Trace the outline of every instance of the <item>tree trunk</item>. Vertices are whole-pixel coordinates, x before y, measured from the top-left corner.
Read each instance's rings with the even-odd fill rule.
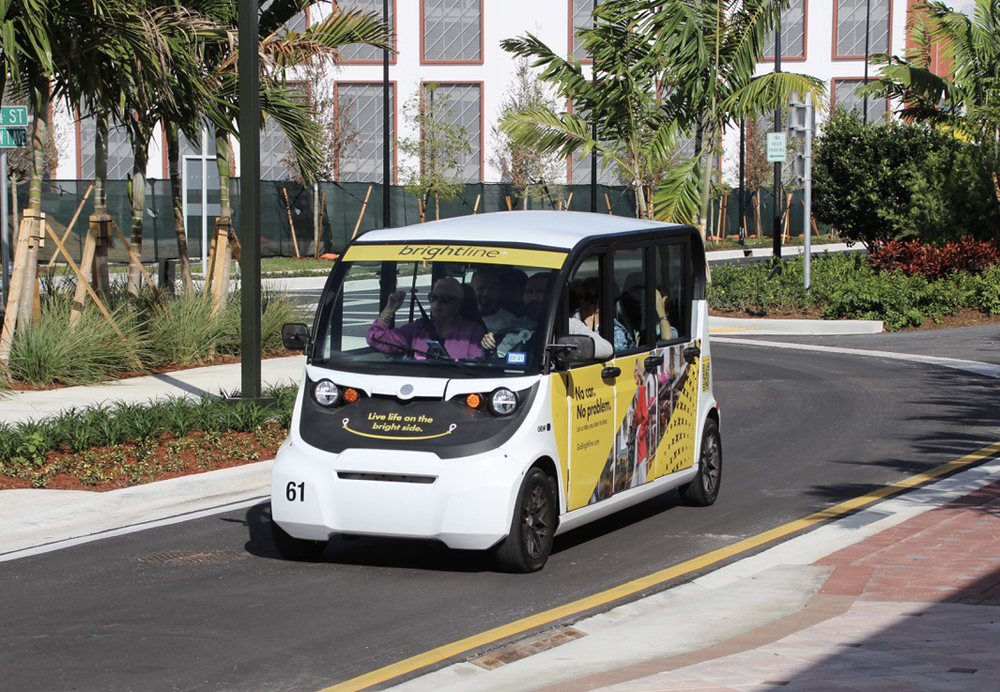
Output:
[[[179,155],[179,137],[178,128],[175,123],[166,123],[166,129],[168,164],[170,181],[175,234],[177,239],[178,258],[180,264],[183,289],[185,294],[190,294],[193,286],[185,225]]]
[[[226,131],[216,128],[216,161],[219,173],[220,195],[220,218],[224,219],[224,223],[231,223],[230,190],[230,178],[231,152],[229,144],[229,137]],[[225,255],[221,258],[223,263],[222,282],[223,295],[227,295],[231,268],[230,254],[227,243]]]
[[[140,142],[135,146],[133,171],[131,185],[131,238],[130,243],[132,254],[137,259],[142,260],[143,221],[145,206],[146,172],[148,153],[148,142]],[[130,261],[127,290],[131,295],[138,295],[141,283],[141,268]]]
[[[42,179],[45,173],[45,151],[47,144],[49,125],[49,86],[47,81],[35,88],[34,99],[36,109],[31,129],[32,151],[32,169],[29,193],[29,208],[36,219],[37,227],[30,229],[30,233],[37,237],[45,233],[40,221],[41,207],[41,189]],[[37,247],[38,241],[33,239],[28,244],[28,254],[20,303],[21,317],[26,324],[31,319],[38,287],[37,272]]]
[[[228,133],[222,129],[216,128],[216,161],[219,175],[220,193],[220,216],[226,218],[231,217],[230,200],[230,163],[229,140]]]

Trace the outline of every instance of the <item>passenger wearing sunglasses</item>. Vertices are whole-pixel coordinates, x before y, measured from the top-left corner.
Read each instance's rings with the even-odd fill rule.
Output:
[[[418,360],[435,353],[434,341],[444,347],[447,356],[456,359],[478,359],[484,354],[480,343],[485,331],[481,324],[465,319],[459,313],[464,294],[461,284],[455,278],[443,277],[435,282],[427,300],[430,306],[429,315],[395,328],[390,327],[396,313],[404,303],[406,295],[402,290],[390,294],[385,307],[368,330],[367,343],[377,350],[388,353],[412,351]]]

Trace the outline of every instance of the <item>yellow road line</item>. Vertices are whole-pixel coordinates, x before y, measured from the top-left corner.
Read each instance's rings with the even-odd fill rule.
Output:
[[[1000,454],[1000,440],[963,457],[799,519],[673,566],[598,593],[430,650],[324,689],[319,692],[355,692],[440,662],[463,653],[619,600],[720,562],[778,539],[844,515],[864,506]]]

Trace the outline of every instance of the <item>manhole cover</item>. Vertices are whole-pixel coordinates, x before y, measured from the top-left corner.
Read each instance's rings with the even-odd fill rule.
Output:
[[[244,554],[232,551],[191,552],[187,551],[168,551],[143,555],[138,558],[139,562],[147,564],[166,565],[185,565],[218,564],[242,559]]]

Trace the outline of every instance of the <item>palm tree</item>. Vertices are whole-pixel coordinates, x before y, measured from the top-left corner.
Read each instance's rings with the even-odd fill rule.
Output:
[[[594,58],[595,81],[585,79],[577,62],[558,57],[534,37],[503,42],[505,49],[535,58],[534,64],[546,66],[541,78],[556,85],[561,95],[580,103],[597,125],[597,138],[591,136],[582,116],[537,112],[509,118],[506,126],[514,138],[564,152],[575,150],[585,154],[595,150],[617,163],[636,189],[639,212],[644,210],[643,186],[657,187],[653,197],[657,217],[689,223],[700,217],[703,234],[708,207],[713,154],[724,129],[741,117],[749,117],[784,104],[790,91],[824,93],[819,79],[787,72],[755,75],[766,39],[786,3],[780,0],[610,0],[596,8],[593,28],[581,32],[585,46]],[[691,159],[672,160],[678,137],[690,131],[695,134],[695,156]]]
[[[663,117],[695,135],[695,157],[701,159],[701,180],[689,175],[677,189],[662,188],[656,199],[661,214],[675,202],[677,194],[689,199],[696,188],[700,195],[699,224],[704,235],[709,202],[711,174],[718,141],[726,128],[742,118],[749,118],[785,105],[789,92],[811,93],[821,98],[825,91],[824,83],[817,78],[789,72],[772,72],[756,75],[767,37],[775,30],[781,13],[787,6],[787,0],[610,0],[598,9],[597,16],[610,21],[626,22],[639,40],[649,41],[652,51],[662,62]]]
[[[583,32],[583,46],[594,59],[594,80],[585,77],[580,63],[574,58],[562,58],[534,36],[505,40],[501,44],[504,49],[522,58],[532,58],[532,67],[544,67],[539,79],[554,86],[558,95],[572,103],[573,112],[560,112],[545,107],[510,113],[501,120],[500,128],[518,145],[563,156],[600,154],[606,163],[613,162],[621,176],[633,185],[638,216],[649,216],[646,190],[659,183],[659,173],[675,145],[678,132],[675,124],[659,116],[656,76],[662,72],[662,63],[649,42],[631,31],[627,20],[611,21],[597,20],[593,29]],[[596,135],[589,122],[596,122]]]
[[[119,42],[117,51],[104,60],[97,60],[86,70],[75,70],[60,79],[66,83],[67,97],[94,119],[96,128],[95,154],[94,215],[106,216],[107,156],[108,129],[110,120],[127,133],[133,149],[133,170],[130,186],[132,214],[130,250],[137,258],[141,258],[143,212],[145,207],[145,176],[149,143],[155,125],[165,113],[178,113],[182,117],[192,118],[197,104],[205,102],[211,92],[211,82],[203,75],[198,62],[200,42],[207,36],[216,37],[225,33],[196,13],[179,6],[172,0],[141,0],[131,4],[136,26],[134,40]],[[140,268],[131,264],[127,289],[133,293],[138,293]],[[107,276],[102,276],[101,285],[107,285]]]
[[[151,5],[146,11],[153,28],[157,47],[169,60],[171,67],[166,83],[138,83],[125,91],[126,102],[130,112],[123,122],[133,148],[133,169],[130,186],[131,212],[131,248],[136,257],[141,257],[145,200],[145,179],[150,139],[158,122],[184,122],[187,136],[195,137],[200,114],[206,109],[214,108],[212,97],[215,84],[210,75],[205,74],[201,59],[208,42],[228,39],[228,32],[209,20],[195,9],[178,6],[174,0],[148,0]],[[181,264],[181,275],[185,292],[190,292],[192,285],[185,235]],[[137,294],[139,285],[139,266],[130,266],[128,290]]]
[[[913,47],[904,57],[881,55],[872,56],[872,62],[882,66],[879,80],[863,88],[870,94],[898,99],[902,103],[896,112],[903,118],[948,128],[958,136],[976,142],[984,153],[993,157],[993,175],[995,192],[1000,205],[1000,78],[1000,0],[975,0],[972,17],[936,1],[917,6],[910,30]],[[934,46],[940,47],[942,62],[950,65],[949,74],[941,75],[932,72],[931,53]]]
[[[300,32],[285,30],[285,25],[306,9],[321,4],[316,0],[275,0],[263,4],[259,20],[259,48],[262,68],[260,98],[263,116],[275,120],[287,138],[306,182],[311,182],[313,174],[322,165],[323,157],[316,144],[321,140],[317,124],[311,120],[306,99],[297,97],[287,84],[287,76],[290,69],[309,60],[324,60],[332,62],[339,60],[339,47],[351,43],[362,43],[381,48],[390,48],[386,28],[378,15],[357,10],[343,10],[334,3],[324,19]],[[218,43],[206,52],[207,68],[218,84],[217,101],[220,117],[211,119],[215,125],[217,162],[220,178],[220,201],[222,217],[230,217],[229,194],[230,162],[230,135],[236,135],[238,111],[237,47],[235,42]],[[218,8],[212,19],[235,35],[237,24],[236,2]]]
[[[29,192],[29,208],[34,215],[41,213],[41,186],[49,128],[49,104],[51,99],[64,100],[72,108],[81,102],[93,67],[114,64],[131,79],[153,80],[164,75],[164,66],[150,52],[143,23],[134,10],[134,4],[125,0],[26,0],[18,3],[0,3],[0,43],[2,47],[3,87],[28,100],[32,118],[30,133],[33,163]],[[0,339],[0,361],[5,360],[15,324],[11,321]],[[23,284],[29,288],[35,284],[35,265],[29,260]]]

